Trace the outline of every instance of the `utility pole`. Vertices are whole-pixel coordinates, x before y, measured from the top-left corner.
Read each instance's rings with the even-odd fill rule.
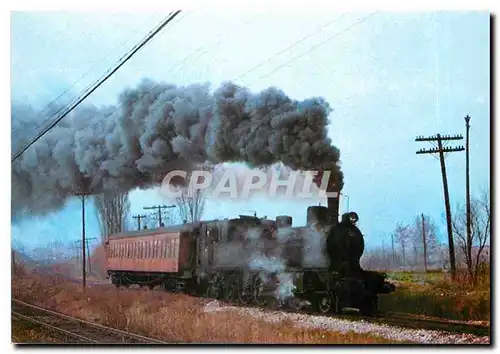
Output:
[[[449,136],[449,135],[442,136],[438,134],[430,137],[424,137],[420,136],[415,139],[415,141],[420,142],[427,141],[435,143],[437,142],[437,148],[427,149],[421,149],[415,153],[420,154],[439,154],[443,183],[444,194],[446,214],[449,249],[450,266],[451,270],[452,278],[455,279],[456,271],[455,255],[452,228],[451,212],[448,187],[447,181],[445,159],[444,153],[449,153],[453,152],[464,151],[464,146],[452,147],[443,146],[443,141],[460,140],[464,138],[460,135]]]
[[[163,227],[164,226],[162,222],[162,209],[176,208],[175,207],[177,206],[173,205],[168,205],[170,206],[162,205],[164,206],[159,205],[157,206],[145,207],[142,209],[149,210],[156,210],[158,211],[159,223],[159,227]]]
[[[15,257],[15,251],[13,250],[11,251],[12,265],[12,269],[15,274],[17,270],[16,266]]]
[[[87,237],[86,240],[86,246],[88,261],[89,274],[90,274],[92,273],[91,268],[91,264],[90,251],[89,242],[88,244],[89,239]]]
[[[392,263],[393,263],[392,265],[394,268],[395,264],[395,250],[394,237],[394,233],[391,233],[391,238],[392,254]]]
[[[85,240],[86,244],[85,242],[86,248],[85,246],[86,251],[86,255],[88,263],[88,267],[89,271],[85,273],[90,275],[91,271],[91,259],[90,252],[89,241],[97,240],[97,238],[93,237],[89,238],[86,238]],[[78,250],[79,250],[81,246],[82,240],[77,240],[76,242],[75,240],[76,248]],[[77,260],[79,260],[78,252],[79,253],[78,251],[77,251]]]
[[[423,241],[424,259],[424,269],[427,274],[427,247],[426,240],[425,221],[424,216],[423,214],[421,215],[422,219],[422,233]]]
[[[467,216],[466,214],[467,240],[467,247],[468,259],[471,260],[472,258],[472,243],[471,220],[471,215],[470,192],[470,187],[469,152],[469,140],[470,118],[471,118],[468,114],[465,118],[466,128],[466,210]]]
[[[82,256],[82,281],[84,292],[86,288],[86,258],[85,260],[86,255],[85,244],[86,246],[85,235],[85,202],[86,196],[90,194],[86,192],[82,192],[80,193],[76,193],[76,194],[82,202]]]
[[[138,223],[138,229],[140,232],[141,228],[141,219],[148,217],[145,215],[141,215],[139,214],[132,217],[135,219],[137,219]]]

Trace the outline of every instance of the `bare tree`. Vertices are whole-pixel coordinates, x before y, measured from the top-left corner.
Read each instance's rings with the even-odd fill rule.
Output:
[[[454,236],[458,243],[462,254],[464,258],[464,262],[471,280],[475,284],[478,274],[483,252],[487,243],[490,238],[491,228],[491,220],[490,197],[489,190],[485,190],[479,198],[474,198],[471,202],[471,213],[470,217],[471,227],[471,237],[467,238],[467,218],[466,207],[458,205],[452,224]]]
[[[130,212],[130,204],[128,194],[128,192],[120,192],[107,192],[100,195],[94,196],[94,202],[96,209],[97,217],[99,222],[101,234],[101,240],[104,240],[108,235],[126,230],[127,226],[128,216]]]
[[[175,203],[182,222],[193,222],[201,220],[204,212],[205,211],[206,197],[203,190],[195,189],[189,180],[182,186],[180,186],[180,195],[175,198]],[[212,173],[212,184],[218,177],[218,171],[215,170],[215,167],[209,164],[200,165],[198,170],[210,172]],[[203,183],[203,177],[198,177],[197,183]]]
[[[65,261],[71,258],[71,251],[72,247],[71,244],[67,244],[60,240],[55,240],[50,242],[45,246],[40,246],[33,249],[31,253],[34,259],[44,264],[50,264],[58,262]]]
[[[394,236],[397,243],[401,250],[402,254],[402,264],[407,266],[407,255],[412,237],[412,230],[410,226],[402,223],[398,223],[394,232]]]
[[[178,209],[179,215],[182,221],[191,222],[199,221],[202,217],[204,212],[205,207],[206,199],[202,191],[198,189],[194,190],[188,186],[181,187],[181,192],[180,196],[175,199],[175,203]]]
[[[413,245],[414,255],[414,266],[420,266],[430,261],[430,263],[435,263],[437,256],[438,243],[437,232],[437,226],[430,216],[424,216],[424,224],[422,225],[422,215],[416,217],[411,232],[411,241]],[[424,243],[422,226],[423,226],[425,233],[425,244],[427,256],[427,260],[424,260]]]

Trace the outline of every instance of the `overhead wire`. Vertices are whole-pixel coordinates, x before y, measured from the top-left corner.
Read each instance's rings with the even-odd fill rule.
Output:
[[[20,150],[12,159],[12,163],[33,144],[51,129],[82,101],[115,72],[136,52],[156,34],[181,11],[176,11],[172,17],[169,16],[167,22],[162,21],[159,26],[148,34],[146,42],[133,48],[131,51],[120,58],[119,61],[125,60],[102,79],[98,81],[96,87],[91,86],[80,97],[76,99],[76,103],[72,104],[61,117],[56,117],[50,125],[35,137],[35,139]],[[353,24],[329,37],[326,39],[310,48],[306,51],[295,57],[264,75],[259,78],[260,79],[267,77],[286,66],[323,45],[333,39],[348,31],[358,25],[364,22],[377,13],[377,10],[369,15],[362,18]],[[316,30],[281,50],[265,60],[259,63],[242,74],[235,79],[240,79],[261,66],[273,60],[273,58],[287,51],[328,26],[337,21],[345,15],[343,14],[334,20],[329,22]]]
[[[200,53],[195,60],[199,59],[202,55],[208,52],[207,48],[212,48],[221,42],[225,38],[224,34],[229,33],[226,31],[220,31],[216,36],[217,40],[206,45],[199,47],[178,62],[174,67],[167,71],[166,75],[167,74],[174,72],[177,68],[181,66],[191,57],[198,52]],[[248,20],[242,24],[242,27],[246,26],[260,16],[259,14],[253,16]]]
[[[298,59],[316,49],[335,38],[345,33],[356,26],[364,22],[380,11],[376,11],[360,19],[351,25],[336,33],[310,48],[305,52],[302,53],[264,75],[257,80],[260,80],[267,77]],[[346,14],[342,14],[342,15],[319,28],[309,35],[306,36],[291,44],[291,45],[276,53],[269,58],[259,63],[234,79],[232,80],[240,79],[264,64],[270,62],[275,57],[287,51],[292,48],[297,44],[326,27],[337,21]],[[226,87],[232,83],[229,82],[222,86],[222,89]],[[214,106],[211,104],[206,108]]]
[[[123,40],[110,51],[106,54],[97,59],[90,61],[89,65],[92,65],[88,71],[83,74],[69,86],[60,94],[43,108],[39,113],[40,116],[47,110],[55,103],[59,100],[75,86],[83,80],[87,76],[97,67],[96,63],[105,59],[109,57],[117,50],[125,45],[130,40],[127,35],[127,39]],[[37,131],[41,130],[44,125],[48,125],[51,118],[45,120],[36,126],[34,130]],[[137,34],[143,25],[142,24],[130,32],[133,35]],[[52,114],[54,115],[58,114],[68,105],[62,105],[57,111]],[[148,18],[148,21],[151,20],[154,15],[153,15]]]
[[[92,93],[103,83],[108,79],[136,53],[143,47],[153,39],[156,34],[157,34],[181,12],[179,9],[170,15],[151,31],[145,38],[119,59],[118,64],[107,72],[104,76],[91,86],[78,98],[58,117],[57,116],[50,125],[35,136],[32,141],[27,144],[17,152],[11,160],[12,163],[18,158],[32,145],[50,130]]]
[[[353,28],[358,25],[364,22],[376,14],[379,11],[375,11],[368,15],[355,22],[355,23],[336,33],[315,45],[306,51],[302,53],[281,65],[264,75],[259,78],[258,80],[269,76],[287,66],[291,63],[297,60],[328,42],[337,37],[345,33]]]
[[[318,28],[312,32],[296,41],[287,47],[279,51],[271,56],[267,59],[259,63],[233,80],[240,79],[245,76],[266,64],[270,62],[276,57],[286,52],[307,39],[311,37],[315,34],[321,31],[325,28],[340,20],[341,18],[345,16],[345,12],[343,14],[331,21]]]

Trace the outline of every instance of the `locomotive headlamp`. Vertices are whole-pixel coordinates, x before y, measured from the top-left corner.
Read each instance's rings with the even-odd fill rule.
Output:
[[[352,224],[355,224],[359,219],[358,214],[354,212],[350,212],[349,215],[349,219]]]

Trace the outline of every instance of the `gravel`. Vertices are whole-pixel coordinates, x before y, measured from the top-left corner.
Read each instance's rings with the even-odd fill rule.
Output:
[[[309,314],[291,313],[265,310],[256,308],[228,306],[214,300],[204,306],[204,312],[232,311],[251,316],[268,322],[277,323],[287,320],[291,320],[299,328],[304,328],[325,330],[329,330],[342,333],[353,332],[365,334],[366,333],[396,341],[407,341],[424,344],[490,344],[490,336],[482,337],[469,334],[461,334],[451,333],[433,330],[417,329],[412,329],[368,322],[361,320],[357,321],[353,321],[331,317],[310,315]]]

